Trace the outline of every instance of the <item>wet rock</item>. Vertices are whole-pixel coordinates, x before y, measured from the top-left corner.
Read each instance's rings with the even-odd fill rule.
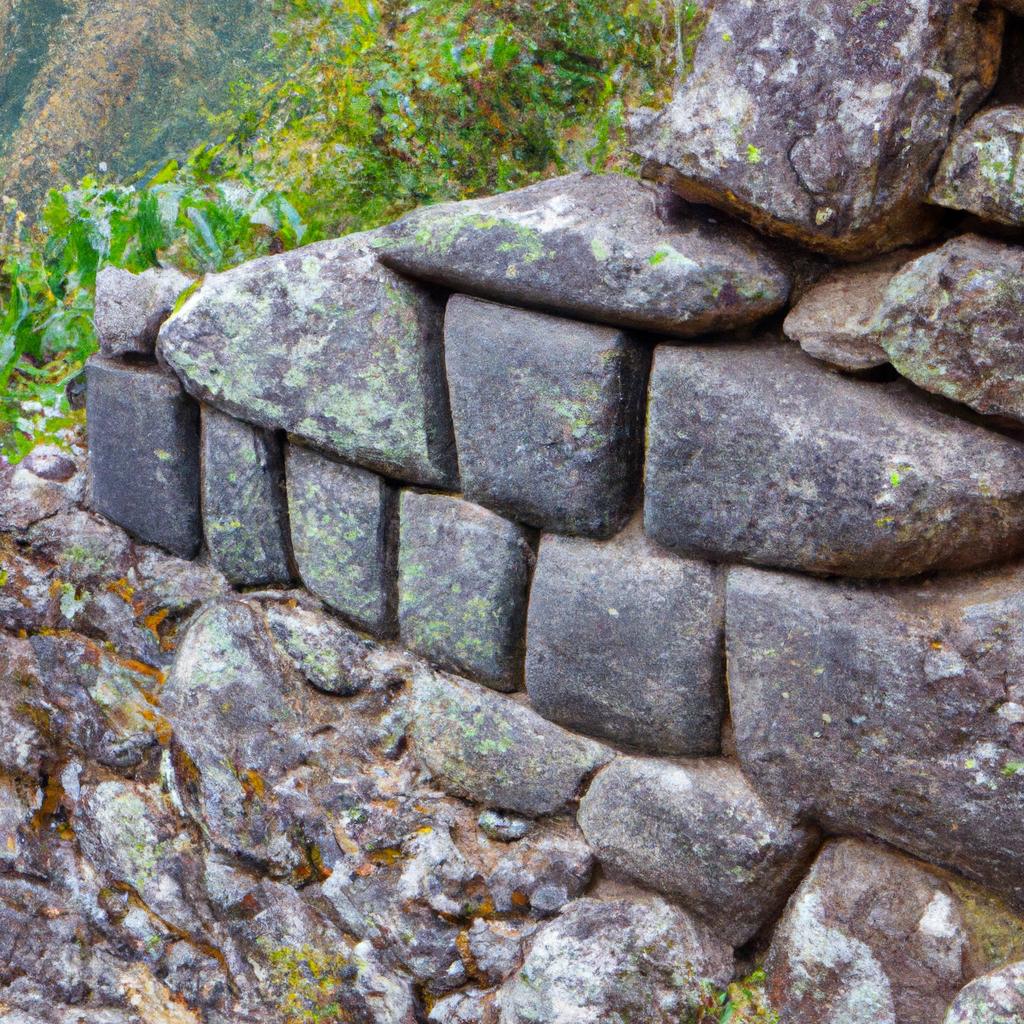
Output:
[[[160,326],[171,313],[180,294],[191,285],[190,279],[175,269],[153,268],[137,274],[108,265],[97,274],[94,319],[102,353],[112,357],[153,354]]]
[[[398,601],[401,642],[443,667],[470,676],[498,690],[512,690],[521,684],[528,587],[534,559],[528,530],[474,504],[450,496],[404,491],[401,496]]]
[[[1024,451],[1011,440],[938,411],[905,388],[849,380],[827,372],[791,346],[763,345],[658,347],[652,377],[645,493],[645,530],[655,541],[685,554],[863,577],[909,576],[938,569],[959,570],[1010,557],[1022,550],[1024,514]]]
[[[730,571],[727,589],[727,638],[730,698],[737,754],[758,793],[791,813],[815,818],[834,832],[867,832],[930,861],[950,866],[1024,904],[1024,866],[1005,836],[1024,823],[1024,689],[1019,678],[1020,638],[1011,627],[1024,601],[1024,572],[1019,566],[988,574],[910,584],[868,587],[744,569]]]
[[[451,487],[458,476],[444,381],[440,303],[428,292],[381,267],[370,251],[370,236],[354,235],[250,262],[221,274],[210,275],[160,331],[160,350],[193,395],[234,416],[268,428],[281,429],[354,463],[415,483]]]
[[[295,557],[304,585],[352,623],[379,637],[393,634],[395,626],[397,535],[397,491],[382,477],[357,467],[345,465],[291,443],[287,450],[288,500]]]
[[[529,834],[531,827],[531,821],[518,816],[491,810],[485,810],[479,815],[478,822],[479,827],[489,838],[504,842],[514,842],[524,838]]]
[[[461,798],[533,817],[556,812],[575,797],[585,777],[610,759],[612,752],[596,743],[573,736],[507,697],[499,696],[473,684],[459,682],[422,670],[414,678],[412,728],[416,756],[445,790]]]
[[[152,367],[141,367],[93,356],[88,365],[88,426],[93,508],[146,543],[157,544],[184,558],[194,557],[201,544],[199,445],[199,415],[197,405],[186,395],[173,375]]]
[[[279,442],[266,432],[204,406],[202,413],[202,494],[204,535],[212,557],[217,566],[234,585],[242,587],[289,582],[291,578],[282,454]]]
[[[941,0],[874,0],[858,5],[843,0],[755,3],[750,0],[716,2],[696,48],[693,71],[677,88],[675,98],[662,113],[636,121],[633,148],[654,164],[687,200],[719,206],[765,230],[837,256],[857,259],[925,236],[934,223],[922,204],[939,158],[952,133],[976,109],[997,78],[1003,20],[1001,13]]]
[[[653,544],[633,528],[613,541],[603,543],[546,535],[542,540],[530,597],[526,681],[531,703],[540,714],[572,730],[667,755],[706,754],[718,752],[726,698],[720,645],[725,611],[721,583],[711,565],[678,558]]]
[[[945,207],[969,212],[989,221],[1016,227],[1024,224],[1024,179],[1018,170],[1024,137],[1024,106],[1003,106],[986,110],[976,115],[954,138],[941,163],[930,193],[931,201]]]
[[[1017,962],[970,982],[955,998],[944,1020],[944,1024],[1013,1024],[1024,1017],[1024,962]]]
[[[648,1024],[673,1024],[694,1010],[704,980],[719,984],[728,981],[733,971],[732,951],[686,913],[654,898],[650,899],[578,900],[537,934],[520,971],[504,984],[499,996],[501,1024],[586,1024],[599,1020],[642,1020]]]
[[[529,524],[551,530],[606,538],[623,524],[635,502],[642,457],[643,405],[648,365],[647,350],[615,330],[456,296],[449,301],[445,322],[446,364],[465,496]]]
[[[876,330],[889,359],[900,373],[924,389],[965,404],[981,413],[1001,415],[1024,421],[1024,394],[1019,381],[1024,373],[1024,351],[1019,309],[1024,301],[1024,249],[967,234],[908,264],[890,283],[876,318]]]
[[[815,830],[795,826],[764,804],[733,763],[720,759],[672,763],[649,759],[619,758],[599,774],[580,803],[579,824],[602,864],[679,901],[706,919],[716,933],[738,947],[748,940],[781,908],[814,851],[818,839]]]
[[[80,469],[76,460],[55,446],[40,446],[18,463],[13,465],[5,461],[0,464],[0,529],[7,531],[23,531],[40,521],[71,509],[84,498],[86,477]]]
[[[384,228],[377,244],[381,259],[398,270],[473,295],[608,324],[682,336],[753,323],[784,305],[790,285],[785,267],[755,235],[696,215],[659,212],[659,196],[647,186],[621,175],[570,174],[498,196],[423,208]]]

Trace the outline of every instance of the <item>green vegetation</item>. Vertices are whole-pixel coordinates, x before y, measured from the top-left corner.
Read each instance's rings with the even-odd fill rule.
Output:
[[[778,1014],[769,1007],[764,988],[766,974],[760,968],[746,978],[731,984],[723,991],[708,985],[704,987],[695,1011],[685,1024],[779,1024]]]

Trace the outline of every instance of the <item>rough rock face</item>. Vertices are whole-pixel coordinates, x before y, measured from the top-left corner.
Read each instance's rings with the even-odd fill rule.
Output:
[[[635,125],[634,146],[642,156],[663,167],[667,179],[689,200],[711,203],[743,217],[760,228],[832,255],[855,258],[887,250],[924,235],[932,224],[922,204],[933,173],[954,129],[972,114],[996,80],[1003,20],[1000,12],[945,0],[799,0],[718,0],[697,46],[693,69],[666,110]]]
[[[1024,180],[1019,169],[1021,149],[1024,144],[1024,106],[1005,106],[986,110],[976,115],[954,138],[942,161],[929,196],[932,202],[949,208],[968,211],[986,220],[1012,226],[1024,225]],[[1024,4],[1019,12],[1024,13]]]
[[[790,285],[785,267],[758,238],[733,226],[724,226],[695,215],[659,212],[659,198],[653,190],[632,179],[617,175],[571,174],[499,196],[420,209],[384,229],[378,247],[381,259],[395,269],[469,294],[594,321],[684,337],[752,323],[777,310],[786,300]]]
[[[937,569],[963,569],[1015,555],[1024,544],[1024,450],[1011,440],[937,411],[901,387],[845,380],[824,370],[791,346],[757,345],[658,347],[652,373],[645,493],[645,530],[654,540],[681,553],[862,577],[906,577]]]
[[[1020,639],[1013,627],[1024,601],[1024,571],[1016,567],[984,575],[916,584],[867,587],[747,569],[731,570],[727,586],[727,640],[730,698],[738,757],[759,793],[790,812],[815,818],[833,831],[870,833],[928,860],[953,867],[1024,904],[1024,865],[1007,836],[1024,824],[1023,690],[1019,681]]]
[[[955,998],[944,1020],[944,1024],[1013,1024],[1024,1017],[1024,962],[1017,962],[972,981]]]
[[[891,280],[877,315],[875,330],[891,362],[901,374],[926,390],[963,403],[980,412],[1024,419],[1024,333],[1020,313],[1024,295],[1024,250],[1018,247],[966,234],[911,262]]]
[[[94,321],[103,354],[112,357],[153,354],[160,326],[171,313],[178,297],[191,283],[189,278],[174,269],[152,268],[140,274],[135,274],[108,265],[97,274]]]
[[[789,904],[774,937],[767,963],[770,997],[782,1020],[813,1024],[936,1024],[960,986],[980,971],[993,952],[986,947],[984,930],[973,914],[970,894],[933,870],[883,848],[851,839],[829,842]],[[1024,935],[1019,918],[1015,923],[1018,940]]]
[[[814,830],[796,827],[764,805],[734,764],[724,760],[706,760],[672,763],[646,759],[620,757],[599,773],[581,802],[578,823],[604,866],[622,872],[646,886],[677,899],[704,918],[718,934],[737,947],[750,939],[782,906],[814,851],[818,837]]]
[[[225,412],[268,428],[280,428],[348,460],[415,483],[451,487],[456,481],[456,463],[444,380],[440,304],[428,291],[380,267],[370,250],[371,236],[356,235],[249,262],[222,274],[210,275],[160,331],[160,351],[191,393]]]

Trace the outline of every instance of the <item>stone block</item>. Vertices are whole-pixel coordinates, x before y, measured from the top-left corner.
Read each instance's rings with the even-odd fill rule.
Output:
[[[171,313],[178,298],[191,284],[190,279],[175,269],[152,268],[137,274],[107,265],[97,274],[94,319],[102,353],[114,357],[134,355],[153,356],[160,326]]]

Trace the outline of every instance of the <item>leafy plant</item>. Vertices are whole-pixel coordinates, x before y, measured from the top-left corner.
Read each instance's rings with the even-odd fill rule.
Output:
[[[765,975],[763,970],[757,969],[746,978],[731,984],[724,990],[719,990],[708,984],[703,987],[696,1008],[684,1024],[778,1024],[779,1018],[776,1012],[770,1008],[764,991]]]

